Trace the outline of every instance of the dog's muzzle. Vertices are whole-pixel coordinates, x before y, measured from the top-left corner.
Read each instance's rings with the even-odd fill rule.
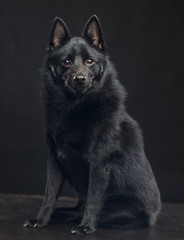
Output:
[[[87,77],[88,76],[80,75],[74,75],[76,76],[72,76],[68,77],[65,83],[65,85],[68,89],[74,93],[78,94],[81,93],[85,93],[92,85],[92,80]]]

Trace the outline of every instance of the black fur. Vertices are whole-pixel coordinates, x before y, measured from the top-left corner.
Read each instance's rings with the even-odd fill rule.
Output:
[[[46,134],[49,151],[47,181],[45,197],[43,204],[36,218],[27,220],[23,226],[38,227],[46,226],[49,222],[54,210],[56,200],[61,190],[66,179],[77,194],[78,204],[76,208],[82,217],[81,223],[72,229],[72,233],[78,234],[95,232],[97,225],[131,228],[147,227],[153,225],[161,207],[159,191],[149,163],[145,155],[142,135],[138,123],[129,116],[125,109],[124,102],[126,97],[126,93],[107,54],[102,32],[97,16],[92,16],[86,24],[81,37],[71,38],[68,28],[60,18],[55,18],[49,44],[48,51],[43,70],[44,80],[44,93],[46,109]]]

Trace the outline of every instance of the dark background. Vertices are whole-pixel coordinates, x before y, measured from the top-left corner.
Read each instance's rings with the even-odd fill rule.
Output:
[[[127,107],[128,111],[140,124],[144,133],[146,152],[154,172],[161,192],[163,201],[176,202],[184,202],[184,120],[184,1],[154,1],[120,0],[106,1],[94,0],[90,1],[62,0],[25,1],[1,0],[0,5],[0,193],[43,194],[46,180],[46,162],[47,152],[44,137],[44,112],[40,96],[41,79],[38,72],[43,60],[52,22],[55,16],[60,16],[66,22],[73,33],[79,35],[87,19],[94,13],[100,18],[106,38],[109,53],[119,73],[121,79],[128,92]],[[63,195],[71,194],[70,188],[66,185]]]

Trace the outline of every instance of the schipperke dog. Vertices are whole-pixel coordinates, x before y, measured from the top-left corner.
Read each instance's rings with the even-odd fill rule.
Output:
[[[155,222],[161,206],[159,191],[151,167],[145,154],[142,134],[138,123],[127,114],[124,103],[126,96],[126,92],[119,79],[112,63],[108,57],[99,19],[94,15],[88,20],[80,37],[72,37],[66,25],[60,18],[56,17],[53,24],[46,58],[43,69],[45,107],[46,111],[46,136],[49,152],[47,171],[47,182],[44,202],[36,218],[26,220],[24,226],[33,227],[42,227],[48,225],[54,210],[57,198],[66,180],[75,191],[78,203],[75,209],[81,213],[81,222],[70,231],[74,234],[88,234],[94,232],[98,226],[103,226],[129,228],[135,228],[152,226]]]

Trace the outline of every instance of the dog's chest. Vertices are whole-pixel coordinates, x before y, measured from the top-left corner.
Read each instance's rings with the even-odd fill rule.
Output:
[[[73,115],[75,116],[71,116],[61,119],[60,124],[55,128],[54,132],[54,136],[55,142],[58,148],[62,153],[66,155],[78,154],[82,155],[80,154],[85,153],[92,143],[92,140],[94,137],[95,128],[93,123],[87,118],[82,117],[79,115]]]
[[[78,119],[77,121],[63,122],[63,124],[59,126],[55,130],[55,142],[57,146],[57,155],[67,180],[72,187],[81,195],[86,194],[88,185],[89,171],[89,164],[86,157],[86,153],[90,147],[91,143],[91,135],[92,129],[86,124],[82,120]]]

